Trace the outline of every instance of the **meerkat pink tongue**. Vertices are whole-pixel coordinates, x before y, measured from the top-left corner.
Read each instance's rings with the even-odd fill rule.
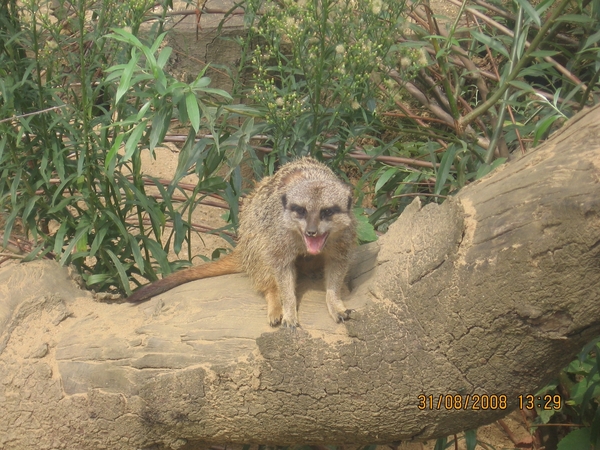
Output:
[[[321,252],[323,248],[328,235],[328,233],[323,234],[315,236],[310,236],[304,235],[304,238],[307,250],[309,254],[316,255]]]

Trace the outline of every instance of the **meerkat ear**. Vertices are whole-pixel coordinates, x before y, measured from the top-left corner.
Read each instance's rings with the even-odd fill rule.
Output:
[[[284,193],[281,197],[282,202],[284,209],[286,208],[287,204],[287,199],[285,194]]]
[[[349,212],[352,208],[352,196],[349,196],[348,199],[347,209]]]

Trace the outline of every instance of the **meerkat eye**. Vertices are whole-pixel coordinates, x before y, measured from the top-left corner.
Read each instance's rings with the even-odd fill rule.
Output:
[[[333,215],[340,212],[341,211],[340,207],[336,206],[334,206],[329,208],[325,208],[320,211],[320,215],[322,220],[326,219],[330,219]]]
[[[290,206],[290,210],[296,213],[299,218],[303,218],[306,216],[307,212],[306,208],[298,205],[293,204],[291,205]]]

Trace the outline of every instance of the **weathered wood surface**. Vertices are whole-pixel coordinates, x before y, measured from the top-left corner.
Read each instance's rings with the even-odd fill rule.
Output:
[[[91,449],[175,448],[198,449],[205,443],[371,443],[437,437],[489,423],[515,407],[518,395],[531,393],[553,377],[588,340],[600,333],[600,108],[577,116],[546,144],[467,188],[441,206],[412,204],[377,245],[360,248],[353,271],[354,290],[346,305],[357,310],[350,321],[337,325],[330,319],[317,281],[302,282],[299,317],[302,327],[295,332],[267,326],[265,301],[252,291],[244,275],[226,276],[185,284],[142,305],[99,303],[69,280],[67,270],[51,262],[36,262],[0,269],[0,449],[82,448]],[[505,396],[508,404],[481,410],[436,407],[438,397],[445,394]],[[433,395],[434,408],[418,409],[419,394]]]

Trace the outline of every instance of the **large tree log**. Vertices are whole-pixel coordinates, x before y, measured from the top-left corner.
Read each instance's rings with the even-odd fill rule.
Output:
[[[413,203],[380,241],[378,257],[376,245],[360,248],[352,275],[354,290],[346,305],[357,310],[352,320],[336,326],[328,315],[322,293],[309,282],[302,283],[299,316],[302,327],[294,332],[267,326],[265,301],[252,291],[244,275],[207,279],[182,286],[141,305],[100,303],[70,281],[66,270],[50,262],[37,262],[4,268],[0,274],[0,447],[7,449],[70,448],[194,448],[202,442],[272,443],[371,443],[436,437],[483,425],[501,417],[517,405],[518,396],[532,393],[556,374],[585,343],[600,332],[600,107],[576,117],[546,144],[466,188],[440,206]],[[433,396],[424,409],[418,409],[420,394]],[[462,404],[446,403],[449,394],[461,396]],[[482,395],[478,410],[473,409],[475,395]]]

